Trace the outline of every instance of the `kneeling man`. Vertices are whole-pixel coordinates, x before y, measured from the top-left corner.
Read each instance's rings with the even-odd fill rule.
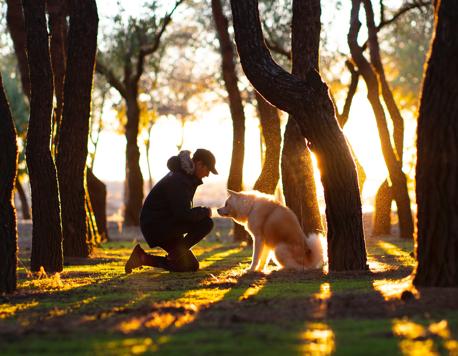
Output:
[[[137,244],[125,266],[125,273],[131,273],[132,269],[143,266],[151,266],[177,272],[194,271],[199,270],[199,263],[190,249],[207,235],[213,229],[213,222],[211,218],[211,209],[207,207],[192,207],[192,201],[197,187],[203,183],[202,178],[207,177],[209,173],[218,174],[215,168],[215,157],[211,152],[205,149],[197,149],[191,159],[189,151],[183,151],[169,159],[167,163],[170,172],[155,185],[145,200],[140,217],[140,225],[142,233],[146,241],[151,248],[160,247],[169,254],[165,257],[148,254]]]

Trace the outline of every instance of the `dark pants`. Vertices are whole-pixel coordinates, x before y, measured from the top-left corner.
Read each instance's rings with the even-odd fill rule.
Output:
[[[191,271],[197,271],[199,268],[199,263],[194,254],[190,251],[191,247],[201,241],[213,228],[213,222],[211,218],[206,218],[197,222],[187,223],[165,222],[158,226],[142,226],[141,229],[146,241],[151,248],[160,247],[168,253],[167,257],[154,256],[150,255],[149,265],[166,269],[172,271],[180,272]]]

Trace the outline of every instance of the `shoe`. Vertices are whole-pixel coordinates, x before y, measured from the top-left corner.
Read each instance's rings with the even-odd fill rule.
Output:
[[[125,273],[129,275],[132,271],[132,269],[137,268],[142,266],[142,256],[145,252],[144,251],[138,243],[134,248],[130,256],[125,265]]]

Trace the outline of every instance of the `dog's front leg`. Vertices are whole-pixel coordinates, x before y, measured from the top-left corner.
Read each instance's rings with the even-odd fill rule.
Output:
[[[253,248],[252,261],[250,266],[248,270],[250,272],[256,271],[256,269],[260,261],[259,262],[262,253],[263,245],[263,244],[260,238],[254,236],[253,241]]]

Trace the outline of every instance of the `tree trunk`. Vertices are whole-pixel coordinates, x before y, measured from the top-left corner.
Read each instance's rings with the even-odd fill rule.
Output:
[[[127,112],[127,122],[125,132],[127,142],[126,149],[126,170],[125,199],[124,222],[126,226],[139,226],[140,213],[143,201],[143,177],[139,165],[140,153],[137,141],[139,126],[139,118],[140,112],[137,99],[137,85],[129,87],[126,100]]]
[[[244,155],[245,125],[245,116],[240,92],[237,85],[238,81],[234,60],[234,52],[228,30],[228,21],[223,12],[221,0],[212,0],[212,11],[220,46],[220,50],[222,58],[222,70],[223,78],[228,95],[230,109],[233,125],[233,140],[231,164],[230,169],[227,186],[230,190],[238,191],[242,191]],[[248,239],[247,234],[244,229],[240,227],[234,222],[234,241],[245,241]]]
[[[63,102],[64,98],[64,83],[67,60],[67,46],[66,42],[67,32],[67,25],[66,16],[68,11],[66,0],[48,0],[47,7],[49,15],[50,41],[50,49],[56,104],[53,117],[52,150],[54,157],[57,157],[57,150],[60,132],[60,128],[62,119]]]
[[[22,7],[21,0],[7,0],[7,20],[8,28],[10,32],[18,62],[19,70],[21,77],[21,81],[24,93],[30,101],[30,84],[29,69],[27,61],[26,40],[26,32]]]
[[[60,191],[61,193],[62,222],[64,241],[64,256],[71,257],[88,257],[90,252],[87,235],[85,203],[85,171],[87,152],[92,85],[97,41],[98,21],[97,8],[94,0],[71,0],[70,11],[70,22],[68,38],[68,60],[66,70],[64,90],[64,104],[61,128],[59,136],[57,162]]]
[[[285,130],[282,157],[282,174],[283,190],[287,206],[293,210],[300,222],[305,234],[324,232],[316,192],[315,180],[311,154],[297,124],[290,117]],[[318,71],[318,59],[321,24],[320,17],[321,10],[319,0],[306,2],[293,1],[292,36],[292,74],[304,80],[309,71]]]
[[[282,174],[283,192],[286,204],[296,215],[305,234],[316,233],[323,233],[324,229],[322,223],[318,202],[311,154],[296,122],[290,117],[285,130],[281,164]]]
[[[22,212],[22,216],[24,220],[30,220],[31,218],[30,209],[25,192],[19,179],[19,177],[17,177],[15,184],[16,189],[21,203]]]
[[[92,170],[87,169],[87,187],[89,192],[90,200],[95,217],[96,222],[98,231],[102,242],[108,241],[109,239],[107,227],[106,206],[106,200],[107,192],[106,185],[93,174]]]
[[[451,0],[441,0],[436,2],[435,15],[435,33],[424,79],[419,112],[417,135],[417,149],[416,188],[418,211],[417,259],[418,261],[414,281],[415,286],[458,287],[458,150],[458,103],[457,99],[458,87],[458,39],[458,2]]]
[[[281,140],[280,117],[277,109],[271,105],[257,92],[255,92],[259,117],[266,148],[263,166],[261,173],[254,185],[254,189],[269,194],[274,194],[280,175],[280,158]]]
[[[388,128],[384,110],[379,97],[379,85],[377,77],[370,65],[363,55],[362,49],[357,42],[357,37],[361,24],[358,18],[360,4],[360,0],[353,0],[350,30],[348,36],[348,41],[352,57],[358,68],[366,83],[368,94],[368,99],[373,109],[380,137],[382,151],[387,167],[392,185],[392,193],[397,205],[398,211],[400,231],[400,236],[404,238],[412,238],[414,229],[410,204],[410,199],[408,194],[406,177],[402,170],[402,163],[393,148]]]
[[[392,191],[386,179],[381,185],[377,191],[375,198],[375,205],[373,222],[372,236],[389,235],[391,232],[391,203],[393,199]]]
[[[30,72],[31,94],[30,115],[27,139],[26,154],[32,193],[32,206],[33,220],[31,266],[31,271],[39,271],[41,266],[48,272],[61,272],[63,267],[61,222],[58,185],[55,165],[50,151],[53,84],[48,42],[48,35],[46,27],[45,6],[45,0],[23,0],[24,15],[27,34],[27,41],[28,63]]]
[[[328,88],[316,71],[309,71],[305,80],[289,74],[273,61],[263,39],[256,0],[231,0],[237,46],[244,72],[257,91],[271,103],[280,109],[290,113],[299,125],[302,134],[310,143],[318,161],[325,194],[326,207],[329,266],[330,270],[367,270],[366,255],[362,222],[362,213],[355,165],[345,138],[337,122],[332,102],[328,94]]]
[[[2,142],[2,148],[0,151],[0,177],[0,233],[0,295],[3,293],[10,293],[16,290],[17,278],[16,274],[17,260],[17,242],[16,211],[14,205],[14,188],[17,171],[18,151],[16,131],[4,90],[2,79],[0,73],[0,142]]]
[[[393,137],[395,153],[402,166],[403,156],[404,134],[404,122],[396,103],[390,87],[386,78],[385,73],[381,59],[379,45],[377,35],[377,29],[375,25],[372,5],[370,1],[364,0],[364,4],[366,15],[366,19],[369,35],[369,45],[371,62],[380,83],[381,93],[393,123]],[[387,221],[390,222],[391,202],[384,200],[380,201],[381,205],[376,204],[375,208],[374,223],[374,233],[378,229],[382,234]],[[400,213],[399,224],[402,230],[413,228],[413,221],[411,215]],[[380,192],[381,194],[386,193],[386,190],[391,188],[385,185]],[[378,213],[377,208],[383,209]],[[391,200],[394,199],[390,191]],[[405,217],[401,221],[401,216]],[[389,210],[386,210],[387,206]],[[377,219],[381,219],[379,222]]]

